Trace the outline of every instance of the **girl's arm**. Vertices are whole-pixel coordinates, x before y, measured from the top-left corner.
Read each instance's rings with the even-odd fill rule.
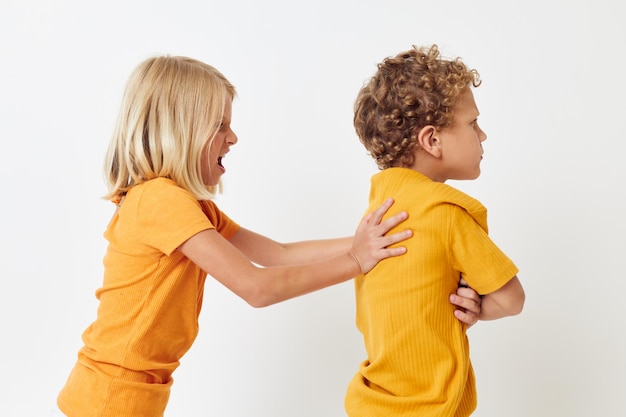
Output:
[[[379,208],[363,218],[359,225],[351,245],[343,251],[329,258],[298,265],[280,265],[280,261],[266,268],[255,266],[244,252],[248,253],[260,263],[281,259],[275,247],[271,251],[273,255],[266,257],[258,247],[254,248],[237,243],[243,248],[243,252],[225,239],[214,229],[202,231],[189,239],[177,249],[206,272],[254,307],[263,307],[333,285],[347,280],[361,273],[367,272],[385,257],[403,255],[407,249],[403,247],[388,248],[388,246],[409,238],[413,233],[408,230],[386,236],[387,232],[406,219],[407,215],[404,211],[381,222],[382,218],[393,203],[390,199]],[[308,250],[319,250],[322,246],[316,243]],[[333,247],[338,248],[344,244],[340,240],[335,242]],[[314,253],[310,258],[316,258]]]
[[[493,320],[508,316],[518,315],[522,310],[525,300],[525,293],[517,276],[515,276],[502,287],[495,292],[483,295],[481,306],[481,311],[479,317],[480,320]]]
[[[288,243],[279,243],[269,238],[241,227],[238,232],[228,240],[230,243],[242,252],[252,261],[260,265],[267,266],[301,264],[314,262],[341,254],[347,252],[350,248],[352,244],[353,238],[349,237],[333,239],[316,240]]]
[[[353,240],[352,236],[348,237],[329,239],[312,240],[287,243],[281,243],[247,229],[241,227],[238,232],[228,240],[229,242],[242,252],[253,262],[263,266],[290,265],[315,262],[344,253],[349,250],[352,245]]]

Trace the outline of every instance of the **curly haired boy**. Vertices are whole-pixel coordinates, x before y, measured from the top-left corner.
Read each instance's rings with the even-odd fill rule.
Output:
[[[492,320],[521,313],[525,298],[524,291],[517,277],[518,268],[495,244],[488,235],[486,208],[477,200],[446,184],[447,180],[472,180],[479,176],[486,134],[477,123],[479,112],[471,89],[481,84],[479,73],[469,68],[459,59],[444,59],[436,44],[429,47],[413,48],[381,62],[376,73],[360,91],[355,104],[354,124],[359,138],[380,169],[371,179],[370,208],[379,205],[385,195],[395,195],[396,207],[409,212],[409,218],[403,226],[412,228],[415,238],[406,243],[407,255],[382,261],[369,272],[355,280],[357,326],[363,335],[367,356],[349,385],[344,405],[350,417],[381,416],[469,416],[476,408],[476,389],[465,325],[454,319],[448,299],[459,286],[469,286],[482,295],[480,320]]]

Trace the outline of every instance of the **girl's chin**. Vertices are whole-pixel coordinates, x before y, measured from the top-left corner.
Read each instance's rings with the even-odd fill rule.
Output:
[[[213,179],[205,180],[203,182],[205,186],[210,187],[215,187],[219,185],[219,177],[217,180]]]
[[[213,175],[209,175],[208,178],[204,176],[203,177],[203,182],[205,186],[215,186],[219,185],[220,180],[225,171],[226,170],[221,170],[215,171]]]

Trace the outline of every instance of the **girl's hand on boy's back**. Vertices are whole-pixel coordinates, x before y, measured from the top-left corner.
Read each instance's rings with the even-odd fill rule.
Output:
[[[361,221],[357,228],[349,254],[359,266],[361,273],[367,273],[381,260],[391,256],[398,256],[406,253],[406,248],[401,246],[395,247],[389,247],[389,246],[407,239],[413,235],[412,231],[407,229],[400,232],[387,235],[389,231],[407,219],[409,215],[405,212],[401,212],[382,221],[383,217],[388,211],[393,204],[393,199],[388,199],[380,206],[375,210],[366,215]]]

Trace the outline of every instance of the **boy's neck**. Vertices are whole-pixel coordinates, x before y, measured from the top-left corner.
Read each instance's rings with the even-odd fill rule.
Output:
[[[434,161],[428,161],[427,158],[423,158],[420,162],[416,156],[414,164],[410,166],[404,166],[402,168],[411,169],[429,178],[433,181],[437,182],[444,183],[449,179],[441,170],[436,162],[430,163]]]

